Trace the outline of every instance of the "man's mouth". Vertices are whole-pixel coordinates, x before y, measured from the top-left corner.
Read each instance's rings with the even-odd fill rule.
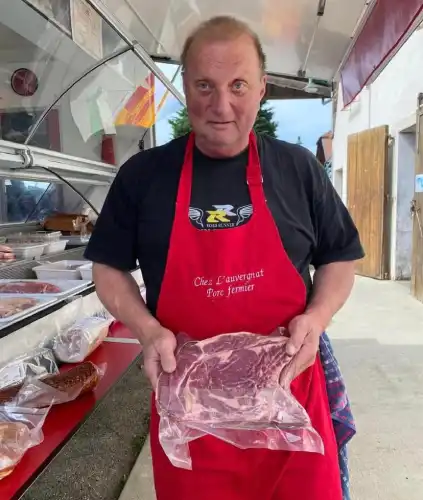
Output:
[[[208,122],[213,126],[219,127],[222,126],[226,126],[232,123],[231,121],[220,122],[210,121],[212,122]]]

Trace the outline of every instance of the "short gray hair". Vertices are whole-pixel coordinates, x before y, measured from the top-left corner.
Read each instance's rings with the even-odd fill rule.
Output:
[[[202,39],[217,41],[231,40],[243,35],[250,37],[256,49],[261,70],[264,74],[266,70],[266,57],[262,45],[258,36],[246,23],[230,16],[217,16],[209,19],[200,24],[188,37],[184,44],[181,56],[182,71],[185,71],[189,50],[195,41]]]

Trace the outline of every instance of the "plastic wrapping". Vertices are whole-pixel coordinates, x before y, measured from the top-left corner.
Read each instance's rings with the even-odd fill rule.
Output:
[[[30,355],[23,355],[10,362],[0,366],[0,389],[19,384],[23,382],[26,377],[34,377],[41,378],[50,374],[58,373],[58,369],[52,349],[42,348],[33,351]]]
[[[85,362],[69,369],[69,370],[40,379],[34,378],[27,378],[22,384],[5,389],[0,391],[0,405],[8,405],[20,407],[41,408],[47,407],[53,405],[66,403],[72,401],[85,394],[92,391],[96,388],[105,372],[106,368],[106,363],[98,366],[90,362]]]
[[[76,322],[70,327],[61,332],[54,341],[54,351],[55,355],[59,361],[70,363],[76,363],[84,361],[104,340],[108,334],[109,328],[113,320],[111,316],[106,313],[100,315],[84,318]]]
[[[178,345],[176,350],[177,368],[172,374],[162,372],[159,377],[156,393],[156,406],[160,416],[159,435],[160,442],[167,456],[174,466],[191,470],[192,466],[188,443],[207,434],[230,443],[239,448],[265,448],[275,450],[302,451],[324,453],[323,441],[313,427],[306,411],[293,396],[290,390],[295,358],[286,357],[285,350],[287,339],[279,330],[269,337],[245,332],[221,335],[201,341],[195,341],[183,334],[177,335]]]
[[[42,409],[26,408],[11,406],[0,406],[0,480],[9,475],[20,461],[28,449],[40,444],[43,440],[42,426],[49,411],[50,407]]]

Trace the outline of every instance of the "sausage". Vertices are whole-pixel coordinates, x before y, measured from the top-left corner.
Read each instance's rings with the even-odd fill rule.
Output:
[[[78,397],[95,389],[100,381],[100,373],[98,367],[91,362],[85,362],[76,366],[65,372],[48,376],[40,380],[45,384],[64,393],[71,393],[78,392]],[[18,394],[24,383],[0,390],[0,405],[11,402]]]

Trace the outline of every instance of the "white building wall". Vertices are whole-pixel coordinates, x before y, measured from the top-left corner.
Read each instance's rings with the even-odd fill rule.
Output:
[[[417,96],[423,89],[423,30],[419,29],[413,34],[379,76],[375,82],[361,92],[356,101],[347,109],[343,109],[342,87],[338,87],[339,96],[333,143],[333,170],[335,179],[337,170],[342,169],[343,178],[342,196],[345,203],[347,199],[347,143],[349,135],[371,128],[388,124],[390,134],[393,138],[392,153],[392,220],[391,243],[391,270],[393,279],[408,278],[410,273],[408,262],[411,250],[409,242],[411,235],[411,221],[408,211],[413,194],[413,181],[414,177],[412,148],[413,140],[413,129],[416,119]],[[412,134],[405,136],[404,131]]]

